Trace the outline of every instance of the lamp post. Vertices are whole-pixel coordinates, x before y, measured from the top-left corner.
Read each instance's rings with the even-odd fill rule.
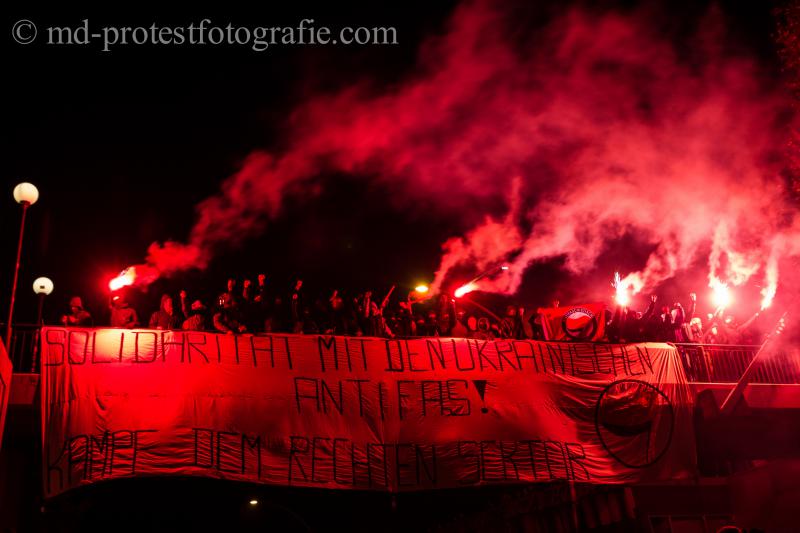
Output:
[[[54,284],[48,277],[39,277],[34,281],[33,286],[34,293],[37,294],[39,299],[37,315],[37,326],[42,326],[42,316],[44,299],[47,295],[51,294],[54,289]]]
[[[54,286],[53,281],[46,277],[39,277],[34,281],[33,286],[34,292],[38,297],[37,326],[33,350],[32,371],[36,372],[38,368],[38,361],[39,339],[42,325],[43,325],[42,317],[44,298],[53,292]]]
[[[24,231],[27,209],[37,201],[39,196],[38,189],[32,184],[24,182],[17,185],[13,191],[13,196],[17,203],[22,204],[22,215],[18,243],[17,253],[10,300],[5,342],[7,351],[10,351],[11,344],[12,324],[15,297],[21,258],[22,247]]]

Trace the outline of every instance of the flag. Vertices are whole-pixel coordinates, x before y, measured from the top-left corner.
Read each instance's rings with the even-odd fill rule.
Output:
[[[574,342],[602,340],[605,334],[605,305],[600,303],[587,304],[549,308],[540,308],[539,312],[546,341],[570,341]]]

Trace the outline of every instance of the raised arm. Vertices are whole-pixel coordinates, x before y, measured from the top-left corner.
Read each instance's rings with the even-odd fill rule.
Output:
[[[389,300],[390,297],[395,289],[395,285],[392,285],[382,302],[380,308],[382,312],[388,304]]]
[[[673,323],[674,326],[679,326],[683,324],[686,320],[686,314],[681,304],[677,302],[673,305],[676,311],[675,319]]]
[[[642,318],[645,322],[649,320],[652,316],[654,312],[657,299],[657,295],[654,294],[650,296],[650,302]]]
[[[179,294],[181,306],[181,311],[184,318],[189,317],[189,309],[187,305],[187,293],[184,289]]]
[[[372,291],[366,291],[364,295],[363,314],[364,318],[369,318],[371,311],[371,301]]]
[[[736,328],[737,331],[743,331],[747,329],[756,320],[760,313],[761,312],[757,312],[752,316],[745,322]]]
[[[621,307],[618,303],[615,307],[615,311],[611,319],[607,323],[607,327],[618,327],[621,321],[622,305]]]
[[[690,300],[690,304],[688,312],[685,319],[688,323],[694,318],[696,310],[696,293],[693,292],[689,294]]]
[[[244,279],[243,284],[242,296],[244,302],[252,302],[254,298],[252,281],[249,279]]]

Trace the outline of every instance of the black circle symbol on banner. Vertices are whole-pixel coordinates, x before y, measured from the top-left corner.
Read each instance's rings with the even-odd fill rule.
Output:
[[[591,340],[597,330],[597,318],[590,310],[582,307],[578,307],[569,310],[563,315],[562,322],[562,328],[567,337],[573,340]]]
[[[674,427],[674,410],[671,402],[667,395],[652,384],[640,380],[630,379],[623,379],[611,383],[602,391],[597,401],[595,413],[595,426],[597,434],[603,447],[616,461],[629,468],[646,468],[657,462],[667,451],[671,443]]]

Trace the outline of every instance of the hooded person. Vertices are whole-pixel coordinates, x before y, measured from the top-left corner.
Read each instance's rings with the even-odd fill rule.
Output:
[[[466,336],[468,338],[476,338],[478,330],[478,320],[474,315],[470,315],[466,320],[466,327],[467,331]]]
[[[481,317],[477,322],[477,330],[474,334],[474,338],[482,340],[494,340],[495,336],[492,331],[492,327],[487,317]]]
[[[500,330],[503,338],[510,339],[525,339],[525,334],[522,319],[524,315],[524,308],[520,307],[519,308],[513,305],[509,305],[506,309],[506,312],[500,323]]]
[[[208,329],[208,322],[207,309],[200,300],[195,300],[188,311],[188,317],[183,321],[182,330],[199,331],[204,331]]]
[[[70,299],[69,305],[70,307],[70,313],[61,317],[61,321],[65,326],[72,327],[91,327],[93,323],[91,315],[83,308],[82,300],[79,296],[75,296]]]
[[[459,338],[467,338],[468,330],[467,326],[465,324],[466,318],[466,314],[464,310],[459,310],[456,314],[456,321],[455,325],[450,332],[452,337]]]
[[[129,304],[124,295],[117,295],[112,298],[111,305],[111,318],[110,323],[111,327],[122,328],[133,328],[138,326],[138,317],[136,311]]]
[[[214,329],[218,332],[231,334],[247,332],[247,328],[242,319],[238,306],[238,302],[227,293],[222,293],[219,298],[218,303],[218,310],[213,316],[213,323]]]
[[[452,336],[452,331],[456,324],[456,317],[455,300],[447,294],[444,293],[439,295],[436,311],[437,316],[436,327],[436,336],[448,337]]]
[[[169,294],[164,294],[161,298],[160,306],[159,310],[151,314],[149,322],[149,328],[153,329],[170,330],[180,329],[182,318],[175,310],[172,298]]]
[[[257,329],[268,332],[272,331],[272,320],[274,299],[267,285],[267,275],[262,273],[257,276],[257,286],[253,300],[256,310],[257,319],[259,323]]]

